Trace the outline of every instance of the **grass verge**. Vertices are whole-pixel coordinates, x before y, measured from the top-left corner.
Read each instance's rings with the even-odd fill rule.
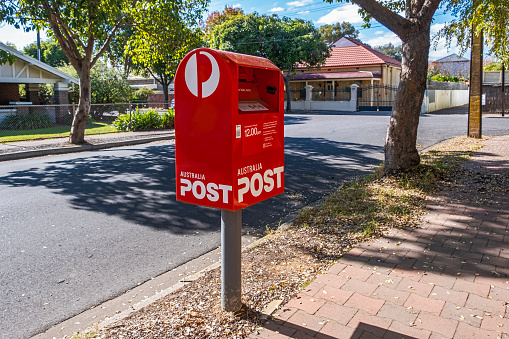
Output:
[[[68,137],[70,132],[71,126],[53,126],[55,127],[29,130],[4,130],[0,131],[0,143],[4,143],[22,141],[29,141],[62,137]],[[85,135],[93,135],[110,133],[114,133],[118,132],[111,124],[98,122],[94,122],[94,123],[86,126]]]
[[[393,227],[411,227],[418,224],[420,215],[424,214],[426,201],[434,198],[433,194],[442,188],[452,184],[460,171],[460,164],[466,160],[473,151],[481,147],[482,141],[464,138],[459,138],[443,144],[422,155],[422,164],[412,171],[389,177],[375,174],[341,186],[320,205],[303,210],[292,226],[271,232],[256,246],[242,252],[242,300],[244,304],[243,311],[235,314],[222,311],[220,304],[221,276],[220,269],[216,269],[172,294],[161,299],[106,328],[99,329],[96,338],[243,338],[258,330],[265,322],[262,312],[268,303],[274,300],[282,300],[284,304],[357,244],[368,239],[373,239],[383,235],[384,231]]]

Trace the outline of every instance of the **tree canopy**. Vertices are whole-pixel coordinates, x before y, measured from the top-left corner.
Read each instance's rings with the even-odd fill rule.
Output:
[[[450,0],[447,3],[447,10],[451,12],[455,18],[453,21],[445,25],[439,32],[437,37],[445,37],[449,45],[456,38],[463,54],[471,45],[472,30],[474,26],[476,34],[483,31],[485,51],[503,62],[509,68],[509,0],[476,0],[472,1]]]
[[[146,27],[149,31],[154,21],[173,26],[168,28],[180,29],[183,23],[187,23],[201,19],[201,11],[193,9],[194,1],[182,0],[119,0],[97,1],[45,0],[10,0],[0,5],[0,13],[1,19],[29,29],[34,27],[50,29],[50,34],[57,40],[70,63],[77,72],[80,82],[80,98],[77,111],[74,118],[69,139],[70,143],[83,143],[85,127],[90,110],[91,96],[91,90],[90,71],[108,48],[111,41],[123,25],[130,25],[141,31]]]
[[[391,43],[389,42],[388,44],[380,46],[375,46],[374,49],[401,62],[402,60],[402,46],[395,46]]]
[[[227,21],[232,17],[238,15],[245,15],[244,11],[240,8],[235,7],[226,5],[222,11],[214,11],[209,14],[205,22],[203,27],[205,34],[210,34],[215,27]]]
[[[318,31],[311,22],[300,19],[292,19],[275,15],[270,16],[254,13],[247,15],[235,15],[220,25],[216,26],[209,36],[209,44],[213,48],[264,57],[270,60],[286,73],[285,83],[288,94],[289,88],[289,77],[293,74],[295,65],[299,64],[309,66],[321,65],[330,54],[329,48]],[[287,111],[291,110],[290,96],[287,94]]]
[[[330,44],[336,41],[342,37],[345,36],[353,38],[357,38],[360,32],[350,23],[344,21],[341,23],[337,23],[333,25],[325,24],[320,27],[320,32],[323,36],[326,42]]]
[[[64,65],[69,64],[69,60],[63,51],[58,42],[50,40],[41,42],[41,61],[53,67],[63,66]],[[23,53],[37,59],[37,44],[38,43],[34,42],[23,48]]]

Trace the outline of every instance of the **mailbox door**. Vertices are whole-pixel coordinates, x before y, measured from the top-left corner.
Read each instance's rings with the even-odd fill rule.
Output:
[[[232,110],[236,107],[236,97],[231,90],[236,87],[231,82],[232,75],[231,66],[215,51],[208,49],[197,49],[186,56],[180,64],[175,77],[175,132],[177,200],[193,204],[224,209],[233,209],[233,133],[234,129],[233,124]]]

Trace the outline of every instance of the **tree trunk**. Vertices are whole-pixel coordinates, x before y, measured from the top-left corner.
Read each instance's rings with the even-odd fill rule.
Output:
[[[402,71],[399,85],[394,102],[385,145],[385,172],[390,173],[407,170],[419,164],[420,158],[416,146],[418,123],[423,99],[426,88],[426,81],[429,49],[430,45],[430,33],[429,24],[406,38],[402,41],[403,56],[402,61]]]
[[[285,86],[286,96],[286,104],[287,102],[286,109],[286,113],[290,113],[291,111],[291,101],[290,82],[290,77],[288,74],[287,76],[283,76]]]
[[[169,109],[168,101],[169,89],[169,82],[167,81],[163,81],[162,83],[164,99],[164,109]]]
[[[78,108],[74,115],[69,138],[69,143],[74,144],[81,144],[85,143],[85,138],[84,140],[86,126],[88,117],[90,112],[91,98],[91,92],[90,63],[88,63],[88,68],[86,65],[82,67],[79,73],[79,89],[80,93],[79,98]]]

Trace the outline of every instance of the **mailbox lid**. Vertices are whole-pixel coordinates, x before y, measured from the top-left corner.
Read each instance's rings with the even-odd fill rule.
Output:
[[[212,50],[214,51],[235,64],[243,66],[248,66],[260,68],[272,69],[280,71],[280,69],[271,61],[267,59],[260,57],[248,55],[241,54],[232,52],[221,51],[217,50]]]

